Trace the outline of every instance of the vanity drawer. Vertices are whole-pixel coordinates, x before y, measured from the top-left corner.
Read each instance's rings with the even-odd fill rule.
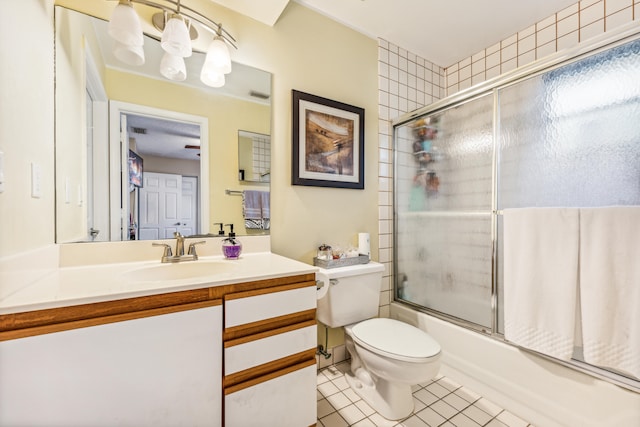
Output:
[[[252,324],[301,312],[315,311],[317,303],[315,281],[305,282],[279,286],[271,288],[228,294],[224,296],[225,329],[235,328],[243,325]]]
[[[259,421],[259,425],[285,427],[300,427],[316,425],[317,418],[316,379],[316,363],[314,358],[278,372],[239,385],[235,387],[225,389],[225,426],[253,426]]]
[[[225,358],[225,375],[229,375],[254,368],[298,354],[316,349],[317,343],[317,328],[315,320],[306,322],[263,333],[225,342],[224,354]]]

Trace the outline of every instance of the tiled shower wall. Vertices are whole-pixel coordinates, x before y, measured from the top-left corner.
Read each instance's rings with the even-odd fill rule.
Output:
[[[537,23],[485,49],[446,68],[446,94],[451,95],[457,92],[561,50],[574,47],[579,43],[633,21],[640,21],[640,0],[585,0],[564,9]]]
[[[386,270],[381,291],[379,315],[388,318],[390,303],[393,299],[393,178],[392,174],[393,148],[391,121],[401,115],[430,104],[440,99],[556,52],[573,47],[593,37],[634,21],[640,25],[640,0],[585,0],[576,3],[525,29],[463,60],[444,68],[379,38],[378,59],[379,91],[379,261],[385,264]]]

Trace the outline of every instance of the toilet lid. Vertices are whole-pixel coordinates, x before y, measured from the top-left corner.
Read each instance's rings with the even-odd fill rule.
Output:
[[[397,320],[384,318],[374,318],[355,324],[351,329],[351,334],[354,340],[360,345],[375,353],[396,359],[411,362],[420,362],[438,355],[441,350],[440,345],[427,333],[411,325]]]

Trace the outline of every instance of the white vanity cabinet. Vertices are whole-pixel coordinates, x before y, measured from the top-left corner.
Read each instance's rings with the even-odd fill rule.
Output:
[[[13,426],[218,426],[222,425],[222,402],[221,381],[222,357],[220,344],[222,337],[222,306],[219,299],[210,306],[34,336],[0,342],[0,425]]]
[[[224,300],[225,311],[224,348],[225,369],[224,373],[225,415],[225,426],[251,426],[256,425],[286,427],[303,427],[317,424],[316,367],[315,353],[317,345],[316,323],[315,319],[316,295],[315,281],[311,278],[307,281],[252,291],[226,294]]]
[[[251,427],[255,426],[302,427],[316,424],[316,300],[315,273],[300,274],[129,298],[0,315],[0,426],[15,426],[205,426]]]

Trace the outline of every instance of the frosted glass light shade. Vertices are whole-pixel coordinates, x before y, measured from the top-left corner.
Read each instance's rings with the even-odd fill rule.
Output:
[[[227,74],[231,72],[231,61],[229,51],[227,46],[220,36],[216,36],[210,44],[207,52],[204,67],[208,70],[216,70],[218,73]]]
[[[167,22],[161,38],[161,45],[164,50],[170,54],[182,57],[188,57],[192,55],[191,39],[190,36],[189,31],[182,17],[174,14],[170,18]]]
[[[185,63],[183,57],[177,56],[166,52],[163,56],[161,60],[160,67],[160,73],[166,78],[173,81],[184,81],[187,75]]]
[[[119,60],[127,64],[135,66],[139,66],[145,64],[145,59],[144,50],[142,46],[130,45],[126,45],[116,41],[113,52],[115,57]]]
[[[203,83],[208,86],[212,87],[217,88],[221,87],[225,85],[225,74],[221,73],[214,69],[208,68],[206,62],[202,69],[200,78]]]
[[[108,25],[108,34],[117,41],[125,45],[142,46],[144,41],[142,29],[139,18],[131,3],[127,0],[123,0],[115,7]]]

